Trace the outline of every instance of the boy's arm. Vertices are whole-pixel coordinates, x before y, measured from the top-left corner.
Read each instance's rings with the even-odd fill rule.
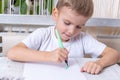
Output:
[[[107,46],[101,55],[101,57],[96,61],[91,61],[86,63],[81,69],[82,72],[87,72],[91,74],[96,74],[100,73],[103,69],[104,68],[113,64],[117,63],[120,58],[120,54],[115,50],[111,48],[108,47]]]
[[[22,43],[20,43],[13,47],[8,51],[7,56],[8,58],[16,61],[22,61],[35,62],[43,61],[47,61],[47,57],[46,59],[47,56],[46,56],[48,52],[44,52],[40,51],[42,52],[35,50],[34,50],[27,48],[27,46],[21,42]]]
[[[7,56],[9,59],[17,61],[30,62],[53,62],[58,63],[62,62],[68,58],[68,51],[65,49],[58,48],[52,51],[41,51],[29,49],[24,43],[20,43],[18,44],[12,48],[8,51]]]
[[[106,47],[102,54],[101,53],[101,58],[97,61],[95,62],[98,62],[103,68],[109,66],[113,64],[116,64],[120,58],[120,56],[119,52],[114,49],[110,48],[111,47]]]

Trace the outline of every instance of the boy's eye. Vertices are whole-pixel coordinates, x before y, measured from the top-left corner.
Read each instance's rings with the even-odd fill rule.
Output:
[[[70,25],[70,23],[68,22],[63,22],[67,25]]]
[[[79,26],[76,26],[76,28],[81,29],[83,27]]]

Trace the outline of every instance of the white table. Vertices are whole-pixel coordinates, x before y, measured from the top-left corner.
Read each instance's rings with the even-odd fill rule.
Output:
[[[25,79],[21,76],[23,75],[24,63],[20,62],[17,62],[9,60],[7,57],[0,57],[0,80],[6,80],[5,78],[10,78],[8,79],[7,80],[23,80]],[[93,75],[85,72],[83,73],[88,80],[120,80],[120,66],[116,64],[114,65],[113,65],[104,69],[99,75]],[[76,59],[80,66],[82,66],[85,62],[90,61],[96,60],[97,59],[85,58],[76,58]]]

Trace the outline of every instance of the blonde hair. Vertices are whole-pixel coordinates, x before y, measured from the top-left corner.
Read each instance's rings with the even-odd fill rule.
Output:
[[[56,8],[60,11],[62,7],[67,7],[71,9],[81,15],[87,17],[91,17],[93,13],[94,8],[93,1],[91,0],[58,0],[58,2],[56,6]]]

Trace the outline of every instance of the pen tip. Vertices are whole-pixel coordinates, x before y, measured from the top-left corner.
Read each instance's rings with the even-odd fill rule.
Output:
[[[69,65],[67,65],[66,68],[67,70],[69,67]]]

